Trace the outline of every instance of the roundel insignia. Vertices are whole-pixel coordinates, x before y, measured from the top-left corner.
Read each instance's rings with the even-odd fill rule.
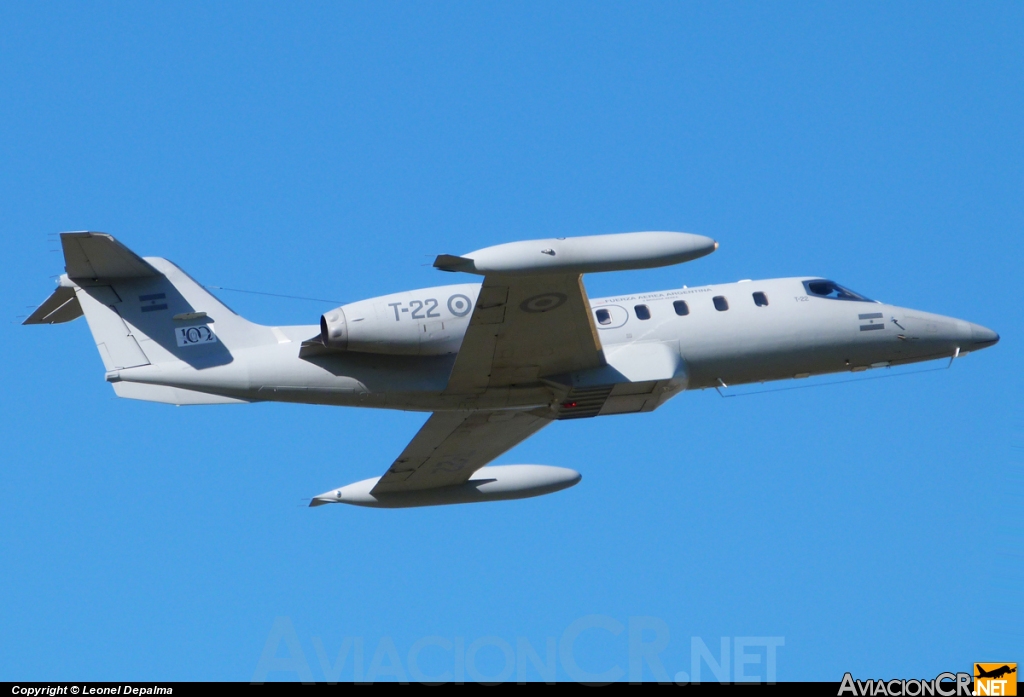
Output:
[[[450,297],[447,302],[447,307],[452,314],[457,317],[462,317],[468,314],[471,308],[471,300],[466,296],[461,294],[457,294]]]
[[[565,294],[554,292],[537,295],[529,298],[523,301],[520,305],[520,309],[526,312],[533,313],[540,313],[549,311],[558,307],[565,303],[568,299]]]

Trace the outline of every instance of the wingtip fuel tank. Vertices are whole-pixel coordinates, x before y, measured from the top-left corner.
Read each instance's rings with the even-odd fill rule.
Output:
[[[580,473],[572,469],[543,465],[506,465],[484,467],[478,470],[463,484],[447,487],[383,494],[371,492],[381,477],[360,481],[322,494],[313,498],[309,506],[314,507],[330,503],[343,503],[367,507],[396,508],[428,506],[528,498],[555,492],[576,485],[581,479]]]
[[[484,248],[461,256],[439,255],[433,264],[436,268],[446,271],[460,271],[483,275],[489,273],[523,275],[551,273],[588,273],[660,267],[689,261],[709,254],[717,249],[718,243],[713,239],[700,235],[678,232],[634,232],[604,235],[519,241]]]

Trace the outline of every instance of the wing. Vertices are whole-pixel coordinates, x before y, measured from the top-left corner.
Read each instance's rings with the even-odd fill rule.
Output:
[[[582,280],[582,273],[659,267],[688,261],[715,251],[718,243],[704,236],[671,232],[637,232],[607,235],[520,241],[484,248],[462,256],[442,254],[435,259],[434,266],[442,271],[474,273],[486,277],[445,392],[452,395],[480,393],[488,389],[535,382],[541,377],[606,366]]]
[[[446,394],[473,394],[492,388],[534,382],[545,376],[603,366],[605,361],[580,273],[530,275],[487,274],[446,389]]]
[[[519,411],[476,411],[472,412],[435,412],[427,421],[409,444],[371,491],[375,494],[419,490],[459,484],[467,481],[474,472],[552,422],[548,419]]]

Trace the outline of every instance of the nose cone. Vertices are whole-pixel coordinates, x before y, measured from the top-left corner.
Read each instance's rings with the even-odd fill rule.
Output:
[[[985,327],[971,323],[971,330],[972,350],[977,350],[991,346],[997,343],[1000,338],[997,333]]]

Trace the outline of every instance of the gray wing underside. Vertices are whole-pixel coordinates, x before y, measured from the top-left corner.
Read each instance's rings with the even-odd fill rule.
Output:
[[[605,360],[581,277],[577,274],[546,274],[542,275],[486,275],[473,314],[446,388],[447,394],[474,394],[491,388],[533,383],[546,376],[604,366]]]
[[[419,490],[460,484],[468,480],[474,472],[550,423],[549,419],[518,411],[477,411],[473,412],[437,412],[432,415],[371,491],[375,494]]]

